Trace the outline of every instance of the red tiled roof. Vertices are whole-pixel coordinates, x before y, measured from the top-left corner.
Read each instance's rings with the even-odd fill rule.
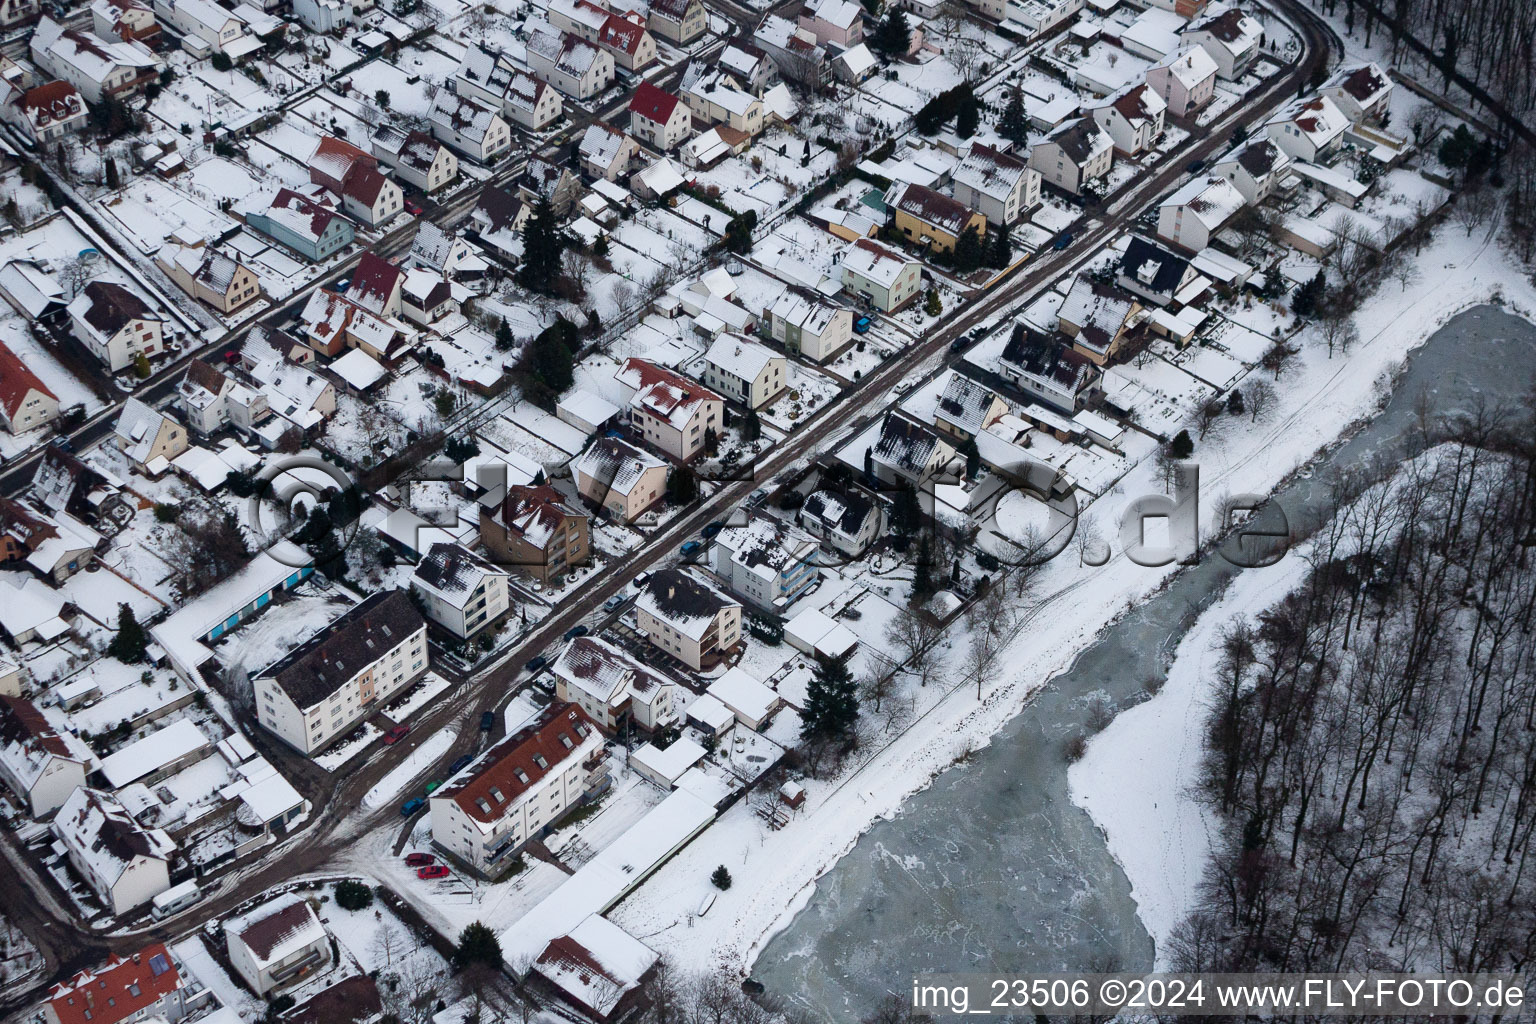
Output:
[[[667,124],[680,101],[678,97],[667,92],[646,81],[642,81],[635,91],[628,108],[630,112],[659,124]]]
[[[489,823],[499,819],[505,806],[553,771],[578,748],[587,735],[597,727],[578,705],[563,702],[551,707],[533,723],[504,740],[486,754],[488,764],[470,779],[449,787],[444,795],[451,799],[472,819]],[[536,755],[544,760],[543,768],[535,759]],[[481,810],[481,800],[490,810]],[[571,741],[568,747],[561,737]]]
[[[388,177],[373,167],[357,167],[348,175],[341,193],[371,208],[389,181]]]
[[[68,982],[55,986],[49,998],[49,1005],[62,1024],[111,1024],[128,1019],[158,1002],[161,998],[181,987],[182,982],[168,951],[162,943],[153,943],[128,957],[113,956],[101,970],[81,972]]]
[[[66,81],[59,80],[40,85],[29,90],[21,96],[19,103],[22,108],[28,110],[46,110],[55,121],[83,111],[83,104],[75,87]]]
[[[645,28],[617,15],[610,15],[599,32],[598,42],[605,47],[618,50],[632,56],[636,53],[644,36]]]
[[[3,407],[8,418],[15,417],[29,393],[34,389],[57,401],[57,397],[5,344],[0,344],[0,407]]]

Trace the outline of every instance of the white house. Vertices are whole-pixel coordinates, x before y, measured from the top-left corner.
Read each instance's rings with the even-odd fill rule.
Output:
[[[458,544],[441,542],[433,545],[418,564],[411,580],[411,588],[428,618],[456,636],[467,639],[497,620],[510,609],[508,573]]]
[[[445,89],[438,89],[428,116],[433,138],[483,164],[494,164],[509,150],[511,139],[510,128],[496,111],[466,97],[459,96]]]
[[[1158,236],[1164,240],[1191,252],[1197,252],[1207,247],[1213,235],[1246,204],[1243,195],[1228,178],[1212,175],[1194,178],[1160,203],[1158,221]]]
[[[762,100],[750,93],[737,88],[722,75],[711,74],[702,76],[683,89],[683,98],[694,116],[710,124],[722,124],[750,137],[756,137],[765,127],[764,106]]]
[[[733,666],[707,687],[707,695],[717,700],[732,712],[738,722],[754,731],[760,731],[784,704],[783,697],[739,666]]]
[[[454,79],[454,91],[500,110],[503,116],[524,129],[537,132],[563,114],[563,103],[558,92],[549,85],[529,75],[504,55],[476,43],[468,48]]]
[[[171,461],[186,451],[190,444],[189,432],[174,417],[134,397],[126,400],[114,428],[113,440],[137,470],[153,477],[163,473]]]
[[[583,170],[595,179],[615,181],[627,176],[633,167],[640,152],[639,144],[623,131],[599,120],[588,125],[579,142],[578,151]]]
[[[1070,193],[1081,195],[1089,184],[1108,173],[1112,164],[1114,146],[1112,138],[1087,117],[1066,123],[1035,145],[1030,152],[1030,166],[1036,169],[1045,180]]]
[[[92,751],[74,734],[50,721],[43,711],[30,701],[14,695],[2,695],[0,699],[0,776],[32,818],[44,818],[63,805],[77,788],[85,785],[87,775],[96,769],[98,762]]]
[[[1235,7],[1191,22],[1184,34],[1185,41],[1201,45],[1216,63],[1219,77],[1230,81],[1241,78],[1251,66],[1260,52],[1260,44],[1264,34],[1259,21]]]
[[[740,524],[728,525],[713,538],[710,548],[711,566],[716,576],[725,581],[729,591],[761,610],[780,614],[820,579],[817,541],[774,519],[758,516]]]
[[[151,360],[164,352],[164,319],[153,313],[145,302],[121,285],[107,281],[97,280],[89,283],[69,305],[68,310],[74,333],[96,357],[114,373],[127,369],[140,354]]]
[[[307,900],[296,896],[285,896],[261,906],[251,912],[225,922],[223,931],[230,965],[256,996],[264,997],[290,987],[329,966],[331,960],[329,935]]]
[[[740,643],[742,605],[724,595],[714,587],[680,570],[668,568],[655,571],[641,588],[635,607],[639,629],[652,645],[696,671],[716,665]]]
[[[52,422],[58,415],[59,403],[56,395],[5,344],[0,344],[0,425],[13,434],[20,434]]]
[[[42,145],[72,133],[84,125],[87,117],[86,106],[75,86],[66,81],[60,80],[22,90],[9,83],[0,84],[0,116],[35,146]]]
[[[39,22],[30,39],[30,52],[35,63],[52,77],[71,83],[90,104],[100,104],[106,96],[125,99],[157,79],[163,63],[148,47],[137,41],[105,40],[92,33],[69,29],[45,15]]]
[[[771,306],[765,308],[762,319],[767,336],[784,345],[787,352],[796,353],[817,362],[824,362],[839,353],[852,342],[853,312],[845,307],[834,306],[808,292],[792,287],[779,295]]]
[[[222,53],[237,61],[261,48],[263,43],[260,37],[248,31],[246,22],[231,10],[209,0],[152,0],[158,21],[182,38],[182,48],[195,57],[205,57],[212,53]]]
[[[892,411],[885,414],[878,439],[866,455],[876,478],[888,484],[909,483],[920,486],[951,464],[956,457],[956,449],[930,427],[906,415]]]
[[[189,362],[187,372],[177,390],[178,402],[192,431],[207,436],[229,425],[248,432],[272,415],[268,396],[257,389],[249,387],[203,360],[194,359]]]
[[[982,143],[975,143],[953,172],[954,198],[967,207],[981,212],[992,225],[1013,224],[1039,204],[1041,175],[1025,160]]]
[[[618,438],[598,437],[584,452],[574,467],[578,493],[590,502],[605,509],[621,522],[630,522],[664,498],[669,469],[666,462]]]
[[[427,672],[426,622],[404,591],[376,592],[255,676],[252,682],[259,723],[301,753],[312,755],[349,730],[376,708],[403,691]]]
[[[589,716],[573,703],[555,703],[536,719],[485,752],[430,796],[430,817],[434,844],[478,873],[495,878],[517,863],[516,853],[573,809],[601,791],[609,782],[603,737]]]
[[[1265,126],[1268,136],[1294,160],[1316,163],[1334,154],[1341,148],[1344,136],[1351,122],[1327,95],[1319,95],[1308,100],[1299,102],[1272,118]]]
[[[1148,69],[1145,83],[1164,100],[1169,114],[1176,117],[1187,117],[1200,109],[1213,98],[1218,67],[1203,46],[1187,46],[1168,55]]]
[[[611,54],[617,66],[630,71],[640,71],[656,61],[656,42],[647,29],[645,16],[637,12],[615,13],[589,0],[551,0],[546,13],[551,24],[557,29],[574,34]]]
[[[921,286],[922,264],[908,257],[901,251],[869,238],[859,238],[843,250],[839,261],[842,284],[850,291],[861,296],[874,308],[883,312],[893,312],[917,296]]]
[[[568,933],[551,939],[532,965],[532,970],[540,975],[580,1011],[600,1023],[623,1017],[632,1004],[632,997],[652,974],[659,955],[617,926],[594,912]]]
[[[628,106],[631,118],[631,132],[638,138],[664,152],[670,151],[687,139],[692,132],[690,109],[676,96],[643,80],[637,87]]]
[[[526,60],[535,77],[551,85],[566,95],[578,100],[588,100],[605,89],[614,81],[615,65],[612,54],[572,34],[541,27],[531,33],[525,43]]]
[[[556,699],[577,704],[600,727],[611,732],[619,731],[627,719],[646,731],[664,729],[676,723],[681,710],[682,690],[677,681],[648,667],[626,652],[601,639],[587,636],[573,639],[555,662],[552,671],[556,681]]]
[[[1090,110],[1095,123],[1111,136],[1116,153],[1128,156],[1135,156],[1151,149],[1158,138],[1162,135],[1167,104],[1158,92],[1148,83],[1139,83],[1126,88]]]
[[[839,493],[827,490],[818,490],[808,495],[797,512],[797,519],[803,529],[840,553],[853,558],[861,557],[883,532],[883,518],[877,504],[855,493]]]
[[[1241,148],[1229,154],[1213,166],[1212,172],[1231,181],[1249,205],[1256,205],[1275,192],[1291,171],[1291,159],[1289,154],[1271,139],[1261,137],[1248,140]]]
[[[754,409],[773,402],[786,388],[787,362],[784,356],[741,335],[723,334],[711,344],[704,357],[704,381],[723,395]]]
[[[115,796],[82,785],[66,800],[53,820],[52,830],[62,844],[69,864],[115,917],[148,903],[153,897],[169,888],[169,864],[178,849],[163,829],[142,827]]]
[[[695,456],[703,447],[711,429],[718,433],[723,427],[723,402],[721,397],[703,386],[649,361],[631,357],[623,365],[615,377],[632,396],[629,403],[631,425],[646,441],[674,459],[685,461]]]
[[[1375,62],[1342,68],[1326,82],[1320,91],[1334,102],[1352,123],[1380,124],[1387,114],[1394,85],[1390,76]]]

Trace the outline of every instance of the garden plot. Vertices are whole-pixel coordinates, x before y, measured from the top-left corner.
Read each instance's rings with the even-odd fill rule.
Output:
[[[1200,382],[1179,368],[1161,359],[1149,358],[1140,366],[1129,364],[1113,367],[1105,372],[1102,385],[1107,399],[1116,406],[1134,413],[1136,421],[1143,427],[1155,433],[1171,436],[1179,430],[1191,410],[1197,409],[1216,394],[1216,389]]]
[[[1239,359],[1217,348],[1195,343],[1182,350],[1177,350],[1171,343],[1159,341],[1155,346],[1159,355],[1198,379],[1222,391],[1228,390],[1249,368]]]
[[[431,100],[427,94],[427,84],[418,73],[409,73],[381,59],[376,59],[351,72],[337,87],[350,83],[352,93],[370,103],[377,103],[392,116],[425,117],[431,108]],[[388,102],[380,102],[379,92],[386,94]]]
[[[353,96],[344,98],[330,89],[323,89],[290,110],[292,114],[303,118],[322,134],[332,134],[365,149],[379,116],[372,106],[373,98]]]
[[[794,431],[797,426],[812,417],[839,394],[841,387],[835,380],[825,374],[802,363],[787,361],[786,391],[762,411],[762,420],[788,433]]]
[[[266,170],[276,181],[291,188],[303,188],[309,184],[307,161],[318,146],[323,133],[307,123],[284,121],[254,136],[254,144],[248,147],[248,160]]]
[[[237,227],[239,223],[218,209],[218,197],[189,182],[183,190],[178,190],[162,179],[146,176],[134,180],[115,196],[98,201],[97,206],[128,240],[144,255],[152,255],[162,247],[170,235],[179,232],[202,238],[216,238]]]

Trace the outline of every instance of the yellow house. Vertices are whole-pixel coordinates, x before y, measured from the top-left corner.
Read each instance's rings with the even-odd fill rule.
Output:
[[[975,228],[979,240],[985,240],[987,220],[981,212],[970,209],[953,198],[916,184],[898,184],[886,202],[893,215],[895,228],[910,242],[923,245],[935,252],[951,252],[966,230]]]

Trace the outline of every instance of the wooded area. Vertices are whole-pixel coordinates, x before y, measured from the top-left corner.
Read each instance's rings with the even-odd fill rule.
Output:
[[[1169,951],[1176,967],[1188,970],[1520,970],[1536,952],[1536,867],[1531,860],[1536,818],[1536,581],[1532,509],[1536,499],[1536,420],[1529,411],[1483,408],[1453,422],[1438,422],[1424,409],[1413,458],[1398,464],[1398,453],[1334,482],[1337,513],[1317,532],[1305,584],[1251,622],[1236,619],[1223,634],[1208,724],[1201,792],[1224,826],[1203,886],[1199,907],[1179,928]]]

